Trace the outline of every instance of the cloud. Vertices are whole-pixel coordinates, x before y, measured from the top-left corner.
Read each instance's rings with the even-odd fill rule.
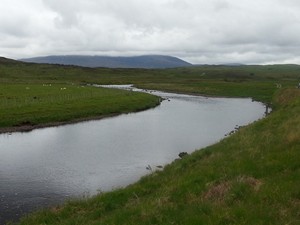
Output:
[[[51,11],[57,15],[54,18],[54,23],[58,29],[62,29],[67,28],[78,26],[78,13],[77,13],[80,8],[80,4],[76,4],[76,2],[68,0],[64,0],[63,5],[61,0],[43,0],[44,5]]]
[[[2,0],[0,12],[0,51],[4,56],[16,58],[55,54],[131,55],[152,54],[168,54],[180,57],[194,63],[225,63],[229,62],[256,63],[291,62],[300,64],[299,58],[300,38],[300,2],[296,0],[288,0],[284,2],[279,0],[250,1],[244,0],[213,0],[209,1],[199,0],[126,0],[100,0],[28,0],[24,1],[12,0]]]

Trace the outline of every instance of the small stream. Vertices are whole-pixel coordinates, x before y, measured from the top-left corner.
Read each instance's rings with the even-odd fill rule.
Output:
[[[166,99],[158,107],[141,112],[127,114],[105,119],[55,127],[39,129],[24,133],[0,134],[0,224],[4,224],[4,220],[15,220],[27,213],[43,207],[58,204],[69,198],[95,194],[101,191],[108,191],[119,187],[123,187],[138,180],[142,176],[150,172],[145,168],[149,165],[153,168],[172,162],[181,151],[190,153],[200,148],[213,144],[221,139],[238,125],[245,125],[264,117],[265,108],[263,104],[246,99],[226,98],[213,98],[158,92],[151,92]],[[134,89],[129,86],[122,86],[126,89]]]

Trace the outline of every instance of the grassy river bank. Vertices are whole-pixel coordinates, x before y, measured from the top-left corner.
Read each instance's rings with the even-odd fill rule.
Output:
[[[26,85],[56,84],[58,88],[64,88],[69,81],[77,85],[85,83],[133,83],[139,87],[160,89],[169,91],[219,96],[252,97],[272,105],[273,111],[268,117],[241,129],[236,133],[216,144],[200,150],[168,165],[161,171],[157,171],[148,176],[144,177],[138,182],[125,188],[84,199],[74,200],[60,206],[38,212],[23,218],[18,224],[24,225],[47,224],[164,224],[300,224],[300,190],[300,165],[299,161],[300,141],[300,90],[294,87],[299,81],[299,67],[292,65],[279,66],[211,67],[184,68],[168,70],[124,70],[96,69],[13,63],[0,63],[1,84],[6,85],[21,83],[27,92]],[[69,84],[64,91],[68,90],[73,84]],[[90,98],[87,94],[86,101]],[[6,92],[1,96],[7,96]]]

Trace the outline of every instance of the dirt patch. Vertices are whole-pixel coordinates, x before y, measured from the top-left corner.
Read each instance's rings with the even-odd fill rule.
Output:
[[[259,191],[260,188],[263,183],[261,183],[263,182],[253,177],[242,176],[238,178],[238,182],[247,184],[248,185],[254,189],[252,190]]]
[[[230,182],[226,181],[224,182],[212,185],[208,190],[208,191],[204,193],[203,198],[206,200],[208,200],[216,202],[223,202],[225,198],[225,197],[229,191],[231,187],[231,186]]]
[[[203,198],[204,200],[208,200],[217,203],[221,203],[225,201],[227,195],[230,191],[234,183],[241,183],[245,184],[249,186],[255,191],[258,192],[263,182],[253,177],[245,176],[240,176],[235,179],[236,180],[230,181],[226,181],[219,183],[211,185],[210,186],[207,191],[203,194]]]

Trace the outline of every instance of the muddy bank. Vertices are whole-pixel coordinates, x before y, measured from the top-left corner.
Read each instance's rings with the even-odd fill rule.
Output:
[[[35,129],[37,129],[49,127],[55,127],[65,125],[78,123],[88,121],[94,120],[98,120],[111,117],[117,116],[123,114],[121,113],[116,113],[114,114],[106,115],[90,117],[86,118],[79,118],[74,120],[68,121],[54,122],[42,124],[32,124],[28,123],[16,126],[10,127],[6,127],[0,128],[0,134],[6,133],[21,132],[29,132]]]
[[[149,109],[154,108],[160,105],[161,101],[159,101],[158,104],[153,107],[151,107],[143,109],[125,113],[126,112],[107,114],[109,115],[102,115],[89,117],[83,118],[78,118],[73,120],[67,121],[52,122],[48,123],[40,124],[32,124],[29,122],[27,122],[23,124],[11,127],[1,127],[0,130],[0,134],[8,133],[21,132],[29,132],[33,130],[38,129],[50,127],[54,127],[71,124],[74,124],[82,122],[95,120],[99,120],[112,117],[119,116],[119,115],[132,113],[144,111]]]

